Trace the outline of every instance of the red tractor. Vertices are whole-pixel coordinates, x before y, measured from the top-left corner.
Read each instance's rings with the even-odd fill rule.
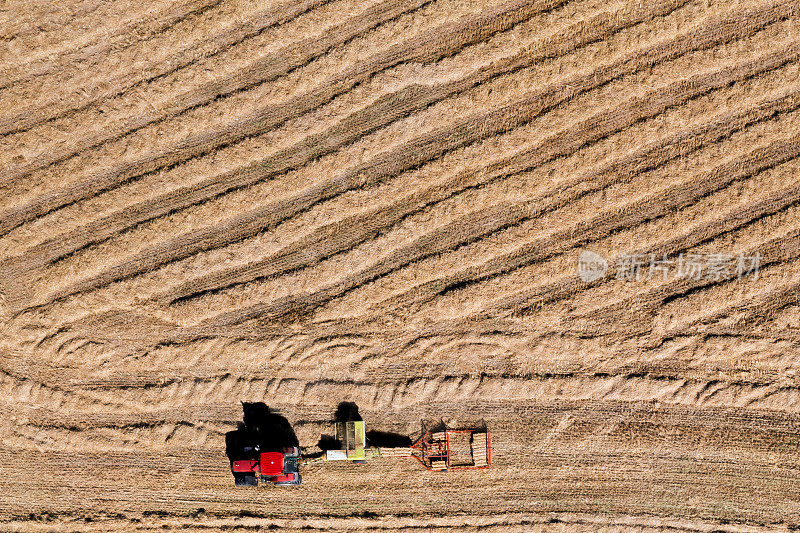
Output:
[[[280,452],[261,452],[257,460],[233,460],[231,465],[236,485],[249,485],[254,486],[258,484],[259,476],[262,483],[271,483],[278,486],[295,485],[300,485],[302,481],[298,466],[301,458],[300,448],[296,447],[286,447]]]
[[[325,461],[349,461],[353,463],[364,463],[368,458],[383,457],[414,457],[428,470],[438,471],[491,468],[492,460],[491,434],[484,425],[461,429],[448,429],[443,421],[433,430],[424,431],[422,436],[413,445],[410,438],[395,434],[382,432],[367,433],[355,404],[343,402],[337,410],[334,437],[323,436],[319,446],[322,451],[314,458],[308,458],[302,462],[307,465]],[[244,420],[236,430],[226,433],[226,454],[229,458],[236,485],[255,486],[260,482],[279,486],[300,485],[302,480],[299,470],[302,459],[298,440],[287,419],[271,410],[261,402],[251,403],[243,402]],[[326,438],[333,446],[322,446]]]

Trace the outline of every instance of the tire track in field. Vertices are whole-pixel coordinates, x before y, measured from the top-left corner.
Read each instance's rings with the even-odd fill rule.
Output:
[[[262,14],[256,22],[239,29],[230,29],[214,36],[205,41],[206,51],[187,55],[186,51],[191,49],[182,50],[170,56],[166,62],[161,65],[153,65],[154,71],[141,77],[141,72],[130,72],[104,82],[107,87],[104,93],[81,102],[68,101],[64,103],[62,98],[55,99],[51,102],[40,107],[30,107],[21,111],[10,117],[0,117],[0,136],[24,132],[37,125],[67,117],[86,109],[90,108],[96,104],[128,93],[131,89],[164,77],[229,49],[250,38],[257,36],[270,27],[284,24],[332,0],[305,0],[293,5],[285,5]],[[224,81],[208,84],[207,93],[213,93],[215,89],[224,90]],[[397,0],[388,0],[379,6],[395,4]],[[256,71],[259,65],[257,61],[251,68]],[[188,97],[184,96],[184,100],[192,101],[190,92]],[[211,99],[221,95],[212,95]],[[371,11],[380,11],[373,8]]]
[[[270,106],[232,124],[226,130],[190,137],[177,145],[135,161],[122,164],[62,189],[41,195],[24,206],[7,210],[0,214],[0,237],[13,229],[57,209],[119,186],[147,173],[183,162],[208,151],[221,148],[246,137],[276,128],[290,119],[320,107],[381,71],[406,61],[431,62],[456,53],[466,46],[477,43],[499,31],[504,31],[516,25],[513,20],[522,21],[549,9],[545,6],[560,5],[569,0],[543,0],[522,10],[507,8],[477,15],[459,23],[448,23],[391,48],[355,65],[334,79],[330,79],[311,91],[278,105]],[[414,0],[421,5],[431,0]],[[429,42],[438,38],[439,42]]]
[[[111,451],[125,449],[159,448],[168,444],[173,446],[179,443],[190,446],[207,445],[214,439],[224,439],[224,432],[205,424],[183,420],[171,421],[149,422],[145,421],[122,424],[109,423],[105,425],[70,424],[56,423],[49,425],[38,423],[28,423],[10,428],[11,435],[3,438],[0,442],[15,449],[34,448],[41,451],[60,452],[67,450],[76,450]]]
[[[775,387],[772,383],[693,379],[666,374],[646,373],[632,373],[608,374],[604,372],[577,372],[530,374],[518,374],[481,372],[438,376],[417,376],[393,380],[343,380],[323,379],[304,382],[300,379],[284,378],[277,383],[274,394],[291,398],[295,396],[298,404],[321,402],[335,394],[338,387],[346,387],[358,404],[371,409],[407,407],[440,401],[466,401],[478,397],[502,397],[506,401],[535,399],[540,402],[577,401],[625,402],[660,401],[673,404],[709,407],[736,407],[763,408],[761,400],[780,394],[791,399],[800,399],[800,386]],[[713,396],[702,394],[711,384],[718,388]],[[796,402],[786,402],[786,411],[793,412]],[[300,383],[306,383],[300,392]],[[217,398],[212,391],[210,398]]]
[[[374,183],[424,163],[454,149],[511,129],[526,122],[550,108],[625,73],[634,72],[663,58],[679,56],[683,48],[671,46],[673,41],[669,40],[625,56],[591,73],[576,77],[544,90],[535,92],[501,109],[458,121],[455,125],[437,129],[389,152],[385,152],[366,164],[348,171],[340,176],[307,189],[298,196],[234,218],[224,224],[185,234],[143,252],[128,262],[114,267],[96,276],[55,293],[46,302],[110,283],[188,256],[203,250],[219,247],[258,233],[320,202],[352,189]],[[736,72],[750,70],[755,73],[777,68],[791,60],[795,53],[790,51],[770,55],[761,66],[752,63],[730,70],[734,77],[730,83],[738,79]],[[727,37],[716,34],[708,36],[713,43]],[[694,44],[694,40],[681,39],[686,47]],[[693,34],[704,36],[705,31]]]
[[[12,399],[16,403],[27,401],[32,398],[32,403],[56,410],[65,408],[79,410],[97,409],[101,406],[105,408],[120,408],[131,409],[131,405],[123,401],[102,397],[96,393],[71,389],[57,385],[52,382],[39,382],[28,377],[18,376],[0,367],[0,389],[3,393],[4,398]]]
[[[721,408],[762,408],[795,413],[800,402],[800,385],[778,385],[768,382],[692,378],[651,372],[609,374],[605,372],[581,372],[508,373],[502,372],[450,373],[431,376],[407,376],[386,379],[357,377],[308,379],[299,375],[283,377],[220,375],[178,377],[164,386],[144,387],[111,382],[106,385],[96,383],[103,395],[118,398],[127,403],[146,406],[146,411],[174,408],[177,398],[182,406],[202,405],[225,402],[229,397],[247,397],[252,399],[280,397],[283,402],[301,405],[325,404],[347,389],[349,399],[365,409],[376,410],[390,406],[395,409],[446,401],[451,402],[468,401],[477,397],[502,398],[506,401],[522,400],[552,403],[562,401],[633,402],[659,401],[671,404]],[[150,391],[146,403],[142,403],[143,391]],[[703,394],[711,388],[715,389],[713,394]]]
[[[457,221],[424,236],[360,272],[312,293],[299,296],[288,296],[269,303],[261,303],[205,320],[204,325],[226,325],[263,316],[275,318],[288,314],[305,313],[353,289],[410,263],[423,254],[436,250],[433,243],[440,243],[442,250],[452,248],[460,242],[468,242],[493,233],[492,227],[502,229],[529,215],[535,215],[535,209],[527,213],[525,206],[503,206],[468,215],[466,220]],[[449,288],[512,270],[541,259],[543,250],[556,250],[568,240],[584,240],[603,234],[631,219],[641,219],[642,210],[636,214],[619,213],[614,216],[596,217],[574,229],[559,233],[545,242],[536,241],[516,251],[423,284],[381,303],[380,309],[394,308],[432,299]],[[796,44],[787,51],[777,52],[744,64],[693,77],[649,93],[647,97],[634,99],[634,109],[638,106],[654,114],[689,98],[749,77],[773,68],[777,68],[797,58],[799,48]],[[652,198],[648,198],[648,203],[644,205],[652,217],[666,208]],[[606,128],[613,127],[613,111],[606,119]],[[585,144],[577,140],[575,150]],[[663,201],[671,200],[677,205],[675,198],[667,197]],[[751,161],[742,159],[743,164]]]
[[[525,531],[531,533],[593,533],[598,532],[631,533],[783,533],[786,528],[779,518],[772,520],[761,520],[757,526],[733,514],[720,516],[688,519],[656,516],[645,512],[636,513],[605,510],[600,514],[589,508],[584,512],[512,512],[505,510],[501,513],[485,514],[474,514],[470,511],[457,511],[437,512],[436,517],[404,516],[400,518],[403,508],[390,509],[388,514],[399,513],[394,517],[384,517],[366,519],[355,511],[336,516],[312,514],[295,509],[291,518],[276,518],[253,513],[245,525],[235,509],[216,513],[213,519],[194,516],[190,512],[175,510],[147,517],[148,527],[153,530],[165,530],[176,526],[187,533],[198,533],[213,530],[223,531],[248,528],[254,530],[278,528],[287,533],[379,532],[384,533],[418,533],[423,530],[432,533],[502,533],[512,531]],[[98,531],[87,525],[81,525],[75,514],[68,511],[49,511],[43,516],[56,527],[63,527],[66,523],[76,533],[91,533]],[[113,517],[105,517],[103,523],[110,530],[123,532],[140,530],[140,517],[120,513]],[[32,519],[41,520],[42,515],[20,513],[6,521],[13,532],[30,527]],[[750,463],[746,468],[759,470],[763,466]],[[603,461],[619,462],[618,458],[604,457]],[[641,460],[645,454],[636,454],[636,461]],[[674,460],[670,457],[665,457],[668,465]],[[464,508],[471,509],[470,504],[465,501]]]
[[[87,61],[94,60],[91,64],[95,64],[102,54],[121,51],[146,41],[189,19],[198,17],[220,5],[226,0],[194,0],[189,4],[184,4],[172,7],[154,17],[150,15],[139,18],[117,28],[112,35],[104,35],[102,42],[90,42],[78,47],[47,54],[39,54],[43,57],[30,58],[24,63],[7,67],[7,70],[22,71],[16,77],[5,75],[0,78],[0,90],[22,82],[54,73],[64,74],[70,63],[81,64],[81,68],[87,68]],[[130,40],[130,34],[137,36],[135,40]],[[122,41],[121,46],[117,41]]]
[[[386,208],[377,208],[324,226],[266,258],[244,265],[209,273],[158,294],[154,299],[168,304],[243,283],[284,274],[313,265],[336,254],[345,252],[383,232],[410,215],[471,188],[477,187],[511,175],[530,170],[550,160],[574,152],[564,138],[532,150],[527,150],[486,167],[479,172],[463,172],[452,179],[402,198]],[[585,173],[545,192],[534,200],[483,210],[483,216],[470,215],[452,223],[450,229],[468,226],[476,219],[494,220],[494,231],[537,217],[570,204],[590,193],[629,179],[642,172],[651,170],[694,151],[709,143],[716,142],[750,125],[800,107],[800,86],[780,97],[765,99],[746,111],[717,116],[687,131],[679,132],[615,161],[598,172]],[[591,125],[603,121],[596,116],[582,123],[589,126],[570,127],[570,131],[586,132],[582,140],[573,143],[581,145],[604,133],[592,133]],[[459,240],[454,244],[432,245],[430,252],[417,260],[475,241],[471,239]],[[562,132],[551,140],[565,136]]]
[[[221,176],[216,176],[192,187],[185,187],[96,221],[38,245],[24,254],[28,265],[42,265],[52,262],[94,243],[100,242],[135,225],[176,211],[238,188],[244,187],[301,166],[312,160],[340,149],[365,135],[427,106],[504,74],[516,71],[532,64],[536,61],[558,56],[606,37],[611,33],[647,20],[654,13],[662,13],[686,2],[678,2],[656,7],[654,11],[639,13],[633,17],[616,20],[605,12],[596,17],[600,24],[592,31],[587,31],[585,22],[577,24],[578,31],[557,37],[550,47],[548,42],[540,53],[520,53],[496,66],[486,67],[463,79],[431,88],[415,85],[383,97],[364,109],[353,113],[324,132],[310,137],[268,159],[249,165],[243,170],[229,172]],[[236,179],[237,174],[244,174],[241,179]]]
[[[230,96],[275,79],[306,64],[357,37],[400,16],[420,9],[435,0],[389,0],[370,9],[363,14],[326,31],[322,38],[311,38],[286,48],[254,63],[233,76],[211,83],[182,95],[167,109],[139,117],[112,136],[100,134],[84,141],[76,147],[69,147],[54,155],[45,154],[40,160],[0,175],[0,184],[16,181],[36,170],[70,158],[87,149],[98,147],[148,126],[209,103],[217,98]],[[383,70],[403,61],[424,60],[426,43],[418,43],[428,37],[435,40],[437,31],[441,30],[451,40],[457,40],[469,32],[459,32],[465,27],[474,34],[482,29],[494,32],[492,26],[477,15],[459,23],[447,23],[374,56],[361,64],[374,70],[362,72],[353,67],[345,74],[359,78],[351,82],[341,75],[318,86],[316,90],[279,105],[268,106],[255,112],[231,125],[223,132],[214,132],[188,137],[171,148],[146,156],[139,161],[118,166],[116,170],[134,171],[137,165],[146,166],[128,179],[190,159],[208,151],[245,138],[274,127],[269,120],[270,113],[281,116],[280,123],[320,106]],[[507,9],[487,10],[502,19],[510,13],[523,14],[518,23],[531,17],[523,15],[528,10],[524,1],[506,5]],[[538,4],[564,4],[570,0],[539,0]],[[215,133],[222,138],[219,145],[214,145]],[[393,63],[382,66],[380,56]],[[408,49],[404,59],[402,48],[405,43]],[[451,55],[459,50],[451,50],[447,55]]]

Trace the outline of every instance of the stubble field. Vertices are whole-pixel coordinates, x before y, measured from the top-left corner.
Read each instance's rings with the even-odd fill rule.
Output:
[[[278,526],[289,530],[486,531],[786,531],[800,523],[800,2],[728,0],[236,0],[16,2],[0,8],[0,529],[13,531],[246,530]],[[262,401],[290,420],[302,445],[313,452],[339,401],[355,401],[370,429],[416,435],[422,420],[442,419],[454,426],[485,421],[494,436],[493,467],[481,472],[427,472],[415,461],[382,458],[361,466],[322,463],[304,468],[302,487],[234,487],[224,437],[241,418],[241,401]],[[759,270],[739,277],[649,275],[650,256],[659,257],[758,256]],[[584,249],[606,257],[610,268],[597,279],[583,280],[576,266]],[[646,258],[638,280],[617,279],[630,255]]]

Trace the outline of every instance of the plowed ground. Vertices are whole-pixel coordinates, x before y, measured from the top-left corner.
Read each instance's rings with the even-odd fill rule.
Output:
[[[800,518],[800,0],[269,0],[194,0],[138,2],[73,0],[55,3],[8,2],[0,12],[0,530],[288,529],[293,530],[761,531],[793,529]],[[241,401],[263,401],[291,421],[302,445],[313,452],[339,401],[357,402],[369,428],[415,436],[423,419],[466,425],[485,421],[494,434],[493,468],[479,472],[426,473],[413,459],[379,459],[362,466],[321,464],[306,467],[300,488],[234,487],[225,452],[225,433],[237,427]],[[614,266],[626,254],[741,254],[761,256],[760,275],[720,280],[656,277],[630,282],[615,278]],[[575,265],[586,248],[607,257],[613,268],[597,281],[582,281]]]

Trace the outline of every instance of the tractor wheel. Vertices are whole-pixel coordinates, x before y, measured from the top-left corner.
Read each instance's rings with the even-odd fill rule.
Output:
[[[258,486],[258,480],[256,476],[251,474],[234,474],[235,480],[235,486]]]

